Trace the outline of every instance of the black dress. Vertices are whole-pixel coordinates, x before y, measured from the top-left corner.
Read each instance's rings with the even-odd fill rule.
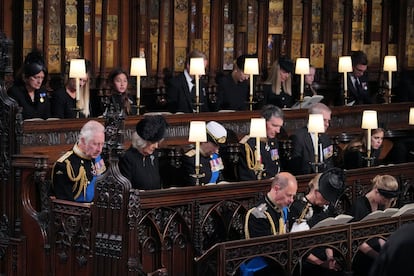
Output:
[[[292,96],[282,91],[279,95],[275,94],[272,90],[272,85],[267,84],[263,86],[264,100],[265,104],[271,104],[279,107],[280,108],[290,108],[293,104],[294,100]]]
[[[239,82],[235,82],[231,74],[229,74],[219,79],[217,90],[218,105],[220,110],[247,110],[248,106],[249,94],[249,88],[248,81]]]
[[[66,87],[62,87],[53,92],[52,97],[52,116],[56,118],[75,118],[77,117],[76,106],[76,98],[72,98],[66,91]]]

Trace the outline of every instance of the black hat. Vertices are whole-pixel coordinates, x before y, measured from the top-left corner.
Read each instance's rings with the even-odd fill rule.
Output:
[[[294,69],[294,64],[292,60],[291,60],[287,57],[282,56],[282,57],[279,58],[279,64],[282,69],[289,73],[293,73]]]
[[[24,61],[24,65],[23,70],[24,74],[28,77],[33,76],[37,74],[42,71],[46,74],[47,74],[47,70],[43,56],[41,52],[37,50],[33,50],[32,52],[28,53]]]
[[[162,115],[152,115],[150,116],[148,115],[138,122],[136,126],[136,131],[139,136],[143,139],[150,142],[157,142],[163,139],[164,137],[165,132],[168,125],[165,119]]]
[[[343,193],[345,189],[345,178],[343,170],[338,168],[332,168],[322,173],[319,179],[318,183],[318,187],[316,187],[325,199],[331,203],[335,204],[340,197]]]
[[[207,137],[208,141],[213,143],[217,145],[223,144],[226,142],[227,134],[227,130],[220,124],[214,121],[211,121],[207,123],[206,127]]]

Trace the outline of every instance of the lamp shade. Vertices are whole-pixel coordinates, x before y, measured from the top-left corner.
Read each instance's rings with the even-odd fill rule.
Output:
[[[191,121],[190,123],[189,138],[189,142],[205,142],[207,141],[206,126],[206,125],[205,121]]]
[[[263,118],[253,118],[251,119],[250,130],[250,137],[259,137],[259,138],[268,136],[267,135],[266,132],[266,120]]]
[[[141,58],[135,57],[131,59],[131,63],[130,74],[132,76],[147,76],[146,63],[146,62],[145,58]]]
[[[69,78],[86,78],[86,64],[84,59],[71,59],[70,61]]]
[[[199,57],[197,58],[191,58],[190,61],[190,70],[189,74],[192,75],[204,75],[205,73],[205,66],[204,59],[203,57]]]
[[[409,125],[414,125],[414,107],[412,107],[410,108],[409,117]]]
[[[309,114],[308,125],[308,132],[313,133],[321,133],[325,132],[324,122],[323,115],[321,114]]]
[[[361,128],[366,129],[374,129],[378,128],[377,112],[373,110],[367,110],[363,111],[363,112]]]
[[[310,67],[309,63],[309,59],[307,58],[297,58],[296,61],[295,69],[295,73],[301,75],[305,75],[309,74]]]
[[[383,69],[384,71],[393,72],[397,71],[397,63],[396,56],[385,56],[384,59]]]
[[[244,71],[243,69],[244,74],[254,75],[258,75],[259,73],[259,71],[258,58],[245,58]]]
[[[341,56],[343,57],[339,57],[338,70],[338,72],[342,73],[347,72],[352,72],[352,60],[350,56]]]

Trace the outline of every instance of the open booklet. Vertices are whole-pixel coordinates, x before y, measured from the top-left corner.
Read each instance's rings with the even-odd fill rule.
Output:
[[[315,225],[311,229],[323,227],[336,225],[348,223],[349,221],[353,219],[353,216],[344,214],[341,214],[335,217],[329,217],[319,222]]]
[[[414,212],[414,203],[410,203],[405,205],[400,208],[388,208],[384,210],[377,210],[369,214],[362,219],[360,220],[363,221],[375,219],[389,217],[397,217],[403,215],[413,214]]]
[[[299,101],[294,104],[291,108],[292,109],[308,108],[313,104],[318,103],[325,97],[321,95],[313,95],[312,97],[308,96],[305,96],[302,103]]]
[[[387,217],[391,217],[392,216],[400,210],[397,208],[388,208],[384,210],[377,210],[370,213],[359,221],[363,221],[375,219]]]

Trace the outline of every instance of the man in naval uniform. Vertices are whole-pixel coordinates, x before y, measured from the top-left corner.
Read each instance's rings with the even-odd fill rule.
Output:
[[[280,108],[273,105],[267,105],[262,110],[261,115],[266,121],[266,135],[268,136],[260,141],[260,151],[261,159],[260,170],[257,170],[258,160],[255,159],[255,149],[256,141],[254,137],[250,137],[247,135],[240,140],[241,148],[241,157],[239,162],[238,171],[240,181],[263,179],[273,178],[281,169],[278,139],[275,137],[280,133],[284,120],[284,113]]]
[[[223,180],[221,172],[224,168],[223,162],[219,154],[219,148],[225,144],[227,137],[227,131],[220,123],[213,121],[211,121],[206,124],[207,142],[200,142],[200,169],[199,184],[203,185],[208,184],[214,184]],[[196,153],[195,149],[191,149],[185,153],[182,158],[183,180],[183,185],[187,186],[196,184],[197,175],[195,177],[195,157]]]
[[[105,140],[105,129],[103,125],[97,121],[91,120],[86,123],[82,128],[79,135],[78,142],[74,145],[73,149],[61,156],[54,164],[52,172],[52,183],[55,196],[59,199],[81,202],[89,202],[93,201],[96,178],[106,170],[105,164],[103,160],[100,156]]]

